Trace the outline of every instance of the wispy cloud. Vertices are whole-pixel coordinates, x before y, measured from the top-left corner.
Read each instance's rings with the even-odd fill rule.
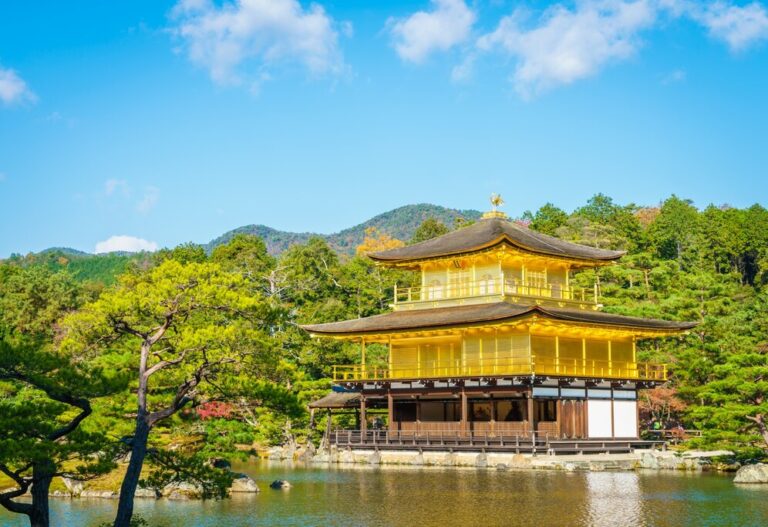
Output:
[[[610,65],[626,61],[636,55],[644,45],[643,34],[665,26],[662,22],[682,18],[691,20],[705,28],[712,38],[722,41],[735,53],[768,40],[768,10],[761,0],[752,0],[746,3],[729,0],[563,0],[542,9],[518,7],[498,21],[493,28],[471,41],[478,15],[462,0],[432,0],[432,10],[419,11],[404,19],[390,19],[389,24],[396,51],[403,60],[419,64],[436,51],[444,51],[461,44],[461,59],[451,70],[452,81],[464,81],[471,77],[476,63],[481,55],[494,52],[512,60],[511,80],[518,94],[525,99],[530,99],[548,90],[594,76]],[[685,71],[679,70],[661,78],[664,85],[685,80]]]
[[[176,4],[171,15],[174,25],[171,31],[181,39],[183,50],[191,61],[207,69],[212,79],[219,84],[261,83],[269,70],[281,63],[298,63],[314,75],[339,74],[344,70],[344,61],[338,45],[338,23],[328,15],[321,5],[313,3],[305,10],[297,0],[244,0],[226,1],[219,6],[208,0],[182,0]],[[348,23],[341,26],[345,32],[352,32]]]
[[[643,0],[631,1],[618,0],[580,1],[572,8],[557,4],[547,9],[538,17],[532,17],[530,12],[518,8],[510,15],[502,19],[496,29],[478,40],[478,48],[485,51],[497,49],[515,57],[518,61],[512,77],[516,89],[521,96],[529,98],[555,86],[568,84],[595,74],[608,64],[626,59],[636,52],[641,43],[639,37],[640,31],[653,25],[656,19],[656,11],[652,2]]]
[[[105,182],[104,187],[104,194],[107,196],[111,196],[119,192],[120,194],[125,195],[129,195],[129,187],[127,181],[122,179],[110,179]]]
[[[677,69],[665,75],[661,79],[661,84],[666,85],[676,84],[685,81],[687,75],[685,71],[681,69]]]
[[[0,183],[5,182],[7,178],[6,174],[2,172],[0,172]]]
[[[159,200],[160,196],[160,190],[156,187],[150,186],[146,188],[144,194],[142,198],[137,204],[137,209],[140,213],[145,214],[149,213],[156,205]]]
[[[123,235],[116,236],[112,236],[106,240],[98,242],[95,247],[95,253],[99,254],[120,251],[128,252],[155,251],[158,249],[158,243],[133,236]]]
[[[394,47],[400,58],[406,61],[417,63],[423,62],[430,55],[435,52],[446,51],[468,39],[477,17],[475,12],[467,6],[464,0],[432,0],[432,11],[419,11],[403,19],[389,19],[388,24],[394,39]]]
[[[35,102],[37,99],[36,95],[30,90],[26,83],[14,70],[4,68],[0,66],[0,101],[7,105],[23,102]]]
[[[692,18],[704,26],[712,37],[726,42],[730,49],[735,52],[742,51],[759,42],[768,40],[768,10],[759,2],[754,2],[741,6],[721,1],[718,1],[708,5],[690,2],[685,9]]]

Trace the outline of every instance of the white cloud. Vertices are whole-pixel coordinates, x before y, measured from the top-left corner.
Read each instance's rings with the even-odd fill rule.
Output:
[[[25,81],[13,70],[0,67],[0,100],[5,104],[11,104],[24,101],[33,102],[37,99],[34,93],[28,87]]]
[[[762,40],[768,40],[768,11],[759,1],[740,6],[720,1],[705,6],[695,3],[689,3],[687,11],[689,16],[704,26],[714,38],[725,41],[732,51],[740,51]]]
[[[661,82],[663,85],[667,85],[676,84],[685,81],[687,74],[684,70],[678,69],[667,74],[662,77]]]
[[[128,252],[155,251],[159,248],[157,243],[136,237],[124,235],[113,236],[106,240],[97,243],[95,249],[96,254],[120,251]]]
[[[110,179],[105,182],[104,190],[105,196],[111,196],[119,191],[121,194],[126,195],[129,193],[129,188],[128,184],[126,180],[118,179]]]
[[[446,51],[459,44],[466,41],[470,35],[471,29],[476,20],[476,13],[469,8],[463,0],[432,0],[433,11],[419,11],[404,19],[398,20],[391,19],[389,23],[395,40],[394,47],[400,58],[406,61],[417,63],[423,62],[432,52]]]
[[[158,188],[151,186],[145,189],[145,193],[141,200],[137,204],[137,209],[140,213],[145,214],[151,211],[155,206],[159,200],[160,196],[160,192]]]
[[[338,74],[344,70],[343,58],[338,46],[337,24],[319,4],[313,3],[305,10],[297,0],[242,0],[226,1],[218,5],[209,0],[181,0],[173,9],[172,16],[176,24],[172,31],[183,41],[183,48],[193,62],[207,69],[212,79],[219,84],[239,84],[244,81],[253,82],[251,78],[263,79],[264,71],[279,63],[298,62],[313,74]],[[347,23],[341,27],[345,32],[352,31]]]
[[[519,9],[501,20],[496,30],[478,39],[478,47],[482,50],[499,49],[515,57],[518,62],[512,78],[517,92],[527,98],[556,86],[568,84],[595,74],[607,64],[626,59],[634,54],[640,45],[639,33],[655,23],[657,11],[654,3],[649,0],[584,0],[577,3],[572,9],[559,4],[546,9],[532,26],[526,26],[527,13]]]
[[[452,68],[451,75],[451,80],[454,82],[464,82],[469,80],[473,76],[474,70],[474,63],[477,58],[473,55],[467,55],[462,62]]]

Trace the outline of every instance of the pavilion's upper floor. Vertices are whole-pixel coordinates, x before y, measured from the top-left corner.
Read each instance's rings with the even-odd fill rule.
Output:
[[[576,288],[571,283],[572,270],[595,267],[608,264],[621,257],[623,252],[606,250],[575,244],[533,231],[509,221],[499,213],[493,213],[473,225],[418,244],[372,254],[371,258],[383,265],[401,267],[417,271],[420,275],[419,286],[395,289],[393,305],[394,310],[441,307],[506,300],[516,304],[532,304],[597,309],[597,288]]]

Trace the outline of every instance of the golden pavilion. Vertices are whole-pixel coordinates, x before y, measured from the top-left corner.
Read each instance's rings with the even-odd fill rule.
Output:
[[[472,225],[423,242],[369,255],[377,264],[411,270],[421,274],[419,286],[395,289],[391,312],[359,319],[303,326],[313,336],[353,341],[360,344],[360,364],[334,367],[335,392],[311,406],[315,408],[353,408],[359,415],[359,430],[341,434],[348,446],[392,445],[417,444],[463,446],[516,444],[519,451],[521,437],[534,447],[538,438],[569,440],[639,439],[638,389],[651,388],[667,381],[667,365],[637,361],[637,341],[679,335],[696,324],[637,318],[602,312],[595,288],[588,291],[572,286],[572,272],[614,264],[625,253],[575,244],[534,231],[511,221],[495,208]],[[368,364],[365,347],[382,343],[388,350],[387,364]],[[370,420],[370,409],[378,408],[383,417]]]

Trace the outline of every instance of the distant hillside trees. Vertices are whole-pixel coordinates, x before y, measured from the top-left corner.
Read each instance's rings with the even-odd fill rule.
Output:
[[[418,243],[441,236],[450,232],[448,228],[445,224],[433,217],[430,217],[423,221],[416,229],[410,241],[410,244]]]

